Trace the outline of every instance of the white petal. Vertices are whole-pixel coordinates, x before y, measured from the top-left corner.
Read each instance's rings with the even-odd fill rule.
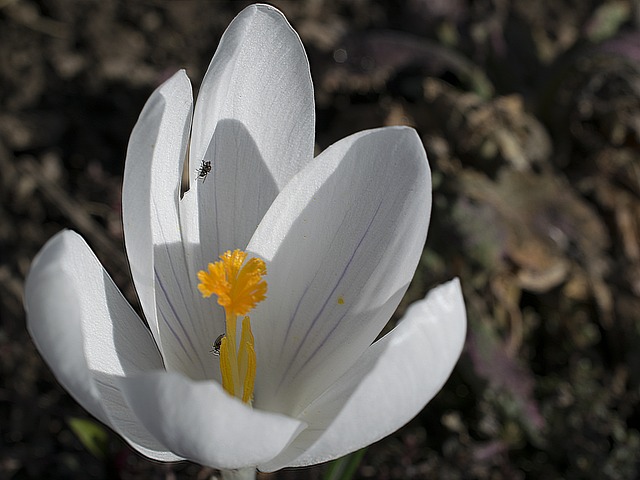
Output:
[[[278,9],[265,5],[253,5],[242,11],[229,26],[222,38],[206,74],[196,102],[190,155],[192,179],[191,189],[196,191],[198,207],[198,238],[202,239],[201,252],[195,260],[201,269],[223,252],[237,248],[244,249],[264,214],[278,193],[294,174],[313,158],[315,120],[313,91],[307,57],[298,36]],[[211,161],[212,171],[204,179],[197,179],[202,160]]]
[[[200,308],[196,274],[188,270],[188,246],[184,244],[180,227],[179,209],[180,181],[188,144],[192,106],[191,85],[184,71],[179,71],[153,93],[147,102],[132,133],[128,148],[123,187],[123,217],[126,248],[136,288],[149,324],[163,355],[167,369],[181,371],[194,378],[211,378],[217,369],[208,357],[211,339],[218,335],[217,331],[201,320],[204,315]]]
[[[196,382],[174,373],[155,372],[121,380],[123,391],[129,404],[149,430],[179,455],[201,464],[223,469],[233,469],[257,465],[272,458],[288,445],[297,432],[305,426],[302,422],[282,415],[255,410],[227,394],[217,382]]]
[[[268,298],[251,314],[258,360],[256,404],[259,408],[296,415],[349,368],[374,340],[397,306],[411,279],[422,251],[428,228],[431,203],[430,172],[422,143],[414,130],[404,127],[391,127],[357,133],[337,143],[324,152],[288,184],[265,216],[247,249],[267,260]]]
[[[313,158],[315,119],[313,90],[307,57],[300,39],[281,12],[268,5],[252,5],[243,10],[231,23],[224,34],[203,81],[196,104],[190,157],[197,162],[205,156],[220,120],[229,120],[244,127],[255,143],[264,163],[279,189],[306,163]],[[227,162],[226,158],[214,160]],[[197,175],[193,172],[192,181]]]
[[[463,347],[466,330],[466,312],[458,279],[432,290],[425,299],[410,306],[404,318],[392,332],[374,344],[357,363],[326,392],[304,411],[300,418],[310,425],[281,456],[266,464],[260,466],[261,470],[272,471],[288,466],[302,466],[324,462],[347,454],[383,438],[408,422],[428,403],[443,386],[455,365]]]
[[[145,455],[162,460],[177,460],[176,456],[168,452],[136,419],[126,405],[113,381],[113,375],[126,375],[143,371],[163,368],[161,357],[149,332],[118,290],[82,238],[74,232],[64,231],[52,238],[34,260],[25,283],[25,307],[27,314],[27,325],[34,342],[59,381],[89,412],[111,427]]]

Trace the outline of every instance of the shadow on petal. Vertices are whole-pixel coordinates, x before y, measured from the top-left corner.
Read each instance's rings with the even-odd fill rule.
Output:
[[[201,160],[211,161],[212,169],[205,180],[197,183],[199,232],[201,255],[204,266],[208,262],[216,260],[221,253],[239,248],[244,250],[261,220],[279,192],[274,176],[262,156],[251,134],[245,125],[234,119],[223,119],[217,125],[211,142],[203,159],[191,159],[199,164]]]

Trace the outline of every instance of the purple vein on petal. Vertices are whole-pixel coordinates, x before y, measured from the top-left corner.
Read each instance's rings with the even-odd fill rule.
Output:
[[[167,302],[184,336],[187,340],[192,351],[196,353],[196,349],[191,338],[187,332],[176,311],[174,306],[169,297],[156,269],[154,269],[155,277],[158,285],[162,291]],[[181,347],[185,352],[192,363],[195,363],[191,355],[190,350],[186,349],[181,339],[163,313],[162,309],[158,309],[163,320],[179,343]],[[201,358],[198,354],[197,359],[206,377],[206,370]]]
[[[180,325],[183,332],[193,350],[196,351],[195,347],[192,341],[180,319],[161,281],[157,271],[154,266],[154,271],[155,275],[176,319]],[[175,267],[173,263],[173,256],[169,253],[168,243],[165,242],[161,244],[164,248],[166,257],[168,260],[174,280],[178,278]],[[176,281],[186,313],[189,314],[189,302],[188,302],[182,287],[182,282]],[[206,378],[206,370],[201,358],[198,354],[198,361]],[[162,222],[158,222],[161,236],[165,238]],[[155,208],[156,218],[161,218],[157,208],[157,203],[153,202],[154,210]],[[190,359],[193,364],[193,360],[189,352],[185,350]],[[170,328],[175,337],[175,332]],[[184,242],[182,242],[182,246],[184,249]],[[168,323],[166,317],[164,321]]]
[[[168,260],[171,270],[174,279],[178,279],[178,277],[173,261],[174,256],[169,252],[168,244],[165,240],[162,244],[164,248],[166,257]],[[178,287],[182,301],[186,311],[189,312],[189,302],[188,302],[182,287],[182,282],[177,281],[176,283]],[[160,233],[163,239],[167,238],[165,237],[163,229],[162,222],[158,222],[159,224]],[[154,207],[156,211],[156,218],[161,218],[157,209],[157,206],[154,202]],[[182,249],[184,254],[184,242],[182,242]],[[157,277],[157,270],[156,275]]]
[[[319,318],[321,318],[323,313],[342,281],[354,259],[364,240],[367,236],[381,208],[383,200],[378,205],[368,225],[352,253],[334,287],[326,298],[324,303],[320,310],[316,315],[307,330],[301,342],[299,343],[295,353],[291,358],[287,367],[282,376],[276,391],[277,393],[280,389],[285,379],[289,374],[297,357]],[[346,315],[346,311],[336,322],[319,345],[312,352],[291,378],[295,378],[324,345],[341,322]],[[290,323],[293,323],[293,319]]]
[[[295,309],[286,330],[283,342],[285,345],[288,340],[292,325],[297,317],[300,308],[310,288],[313,284],[316,278],[320,274],[320,269],[317,269],[313,276],[304,289],[304,290],[298,301]],[[346,220],[346,216],[341,222],[341,226],[336,229],[329,245],[331,247],[334,243]],[[330,296],[327,298],[331,298],[331,294]]]
[[[160,316],[164,322],[167,326],[174,337],[178,342],[183,351],[184,351],[191,362],[193,362],[193,358],[191,356],[190,351],[186,348],[185,347],[182,341],[182,340],[173,327],[163,312],[164,311],[160,311]]]
[[[286,344],[290,333],[291,328],[297,316],[300,307],[308,291],[319,272],[320,271],[316,271],[316,272],[311,280],[307,285],[304,290],[297,304],[287,328],[286,332],[284,337],[283,344]]]

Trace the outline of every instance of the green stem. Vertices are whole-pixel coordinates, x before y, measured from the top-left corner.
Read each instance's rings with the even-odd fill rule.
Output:
[[[351,454],[333,461],[328,465],[330,465],[322,479],[324,480],[351,480],[355,475],[365,453],[367,449],[363,448]]]
[[[221,474],[222,480],[256,480],[256,468],[245,468],[245,469],[233,470],[221,470]]]

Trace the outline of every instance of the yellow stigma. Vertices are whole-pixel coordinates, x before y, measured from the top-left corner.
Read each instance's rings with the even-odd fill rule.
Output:
[[[267,284],[262,278],[266,273],[266,267],[263,260],[256,258],[251,258],[243,265],[248,253],[238,250],[224,252],[220,257],[220,261],[208,264],[208,271],[200,271],[197,275],[200,282],[198,288],[205,299],[215,293],[218,297],[218,304],[224,307],[228,315],[244,315],[254,308],[258,303],[266,298]]]
[[[237,343],[236,329],[238,316],[245,315],[255,307],[258,303],[266,298],[267,284],[263,277],[266,273],[266,266],[263,260],[251,257],[247,262],[247,253],[239,250],[233,250],[220,255],[220,261],[208,264],[208,271],[199,271],[197,275],[200,282],[197,286],[205,299],[214,294],[218,297],[218,304],[224,307],[226,316],[226,332],[220,343],[220,365],[223,388],[230,394],[239,398],[246,403],[251,403],[256,373],[256,356],[254,348],[254,338],[251,330],[250,317],[244,316],[242,323],[239,349]]]

